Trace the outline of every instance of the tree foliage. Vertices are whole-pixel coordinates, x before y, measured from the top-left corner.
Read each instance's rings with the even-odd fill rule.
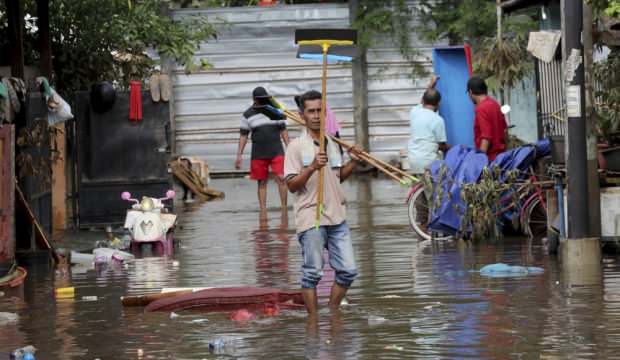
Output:
[[[612,50],[607,59],[599,63],[595,64],[594,70],[596,79],[600,86],[600,90],[595,92],[597,100],[595,105],[597,118],[598,132],[606,142],[611,143],[615,140],[615,136],[620,129],[620,74],[617,69],[620,69],[620,49],[617,48]]]
[[[435,42],[444,40],[453,45],[466,43],[473,47],[474,68],[476,72],[487,79],[492,89],[501,89],[515,85],[533,70],[532,62],[526,50],[527,44],[527,33],[537,28],[534,14],[529,12],[513,15],[504,15],[502,19],[502,39],[497,39],[497,25],[496,6],[495,2],[484,0],[422,0],[418,12],[422,24],[415,29],[427,40]]]
[[[185,17],[179,21],[161,14],[162,6],[168,6],[168,1],[158,0],[55,0],[50,3],[50,30],[52,43],[53,65],[56,86],[64,92],[88,89],[91,83],[102,80],[115,81],[122,87],[127,85],[130,79],[142,79],[153,70],[160,56],[170,58],[190,72],[203,64],[194,64],[194,53],[201,42],[216,35],[214,27],[202,16]],[[33,31],[25,36],[27,61],[36,61],[38,56],[34,49],[38,48],[36,35]],[[25,14],[36,14],[35,0],[28,0],[25,5]],[[7,21],[0,19],[0,26]]]
[[[533,62],[526,50],[526,45],[527,41],[525,35],[519,35],[509,39],[503,39],[503,41],[497,41],[497,37],[485,38],[474,55],[476,72],[480,75],[485,78],[490,88],[495,89],[503,89],[513,87],[533,70]]]
[[[592,5],[593,10],[595,17],[607,16],[620,19],[620,0],[589,0],[588,2]]]
[[[420,54],[412,45],[411,38],[411,34],[415,32],[412,24],[413,10],[405,0],[359,0],[357,9],[354,10],[352,27],[358,30],[358,46],[364,51],[383,39],[390,38],[398,48],[400,53],[409,63],[412,67],[412,76],[424,75],[425,71],[422,65],[417,59]]]
[[[444,40],[448,41],[450,45],[460,45],[466,42],[473,46],[477,45],[482,38],[490,36],[496,32],[496,27],[495,6],[494,2],[485,0],[421,0],[419,8],[417,10],[419,14],[421,23],[416,30],[426,39],[433,42]]]

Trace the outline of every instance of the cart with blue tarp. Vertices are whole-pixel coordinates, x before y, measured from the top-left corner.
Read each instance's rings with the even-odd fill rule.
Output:
[[[530,237],[537,238],[545,236],[547,230],[546,205],[543,189],[544,185],[551,182],[543,181],[532,171],[536,160],[549,155],[549,140],[542,140],[537,143],[520,147],[506,151],[490,162],[485,154],[463,145],[453,147],[448,151],[444,160],[439,160],[432,163],[426,175],[426,181],[416,184],[411,190],[408,198],[409,220],[414,231],[423,239],[447,239],[456,236],[467,236],[471,230],[467,224],[462,226],[466,208],[471,205],[464,200],[462,192],[465,185],[479,183],[484,171],[493,172],[494,180],[501,185],[492,191],[502,191],[493,209],[501,228],[509,223]]]

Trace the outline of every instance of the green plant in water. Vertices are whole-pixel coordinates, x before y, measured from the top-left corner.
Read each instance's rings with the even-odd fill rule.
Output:
[[[477,240],[490,238],[497,240],[502,239],[499,217],[507,208],[516,208],[520,201],[520,195],[529,192],[527,185],[518,185],[519,170],[515,170],[502,173],[499,167],[490,168],[485,167],[478,182],[474,183],[461,184],[460,198],[464,205],[454,204],[454,210],[460,217],[460,227],[456,237]],[[428,171],[424,176],[425,193],[430,194],[429,207],[431,212],[439,208],[442,204],[452,201],[452,196],[450,192],[444,193],[444,189],[448,189],[455,183],[447,177],[448,169],[444,164],[439,171],[435,182]]]

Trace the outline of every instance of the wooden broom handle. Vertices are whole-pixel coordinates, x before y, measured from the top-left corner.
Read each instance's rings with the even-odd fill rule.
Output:
[[[322,80],[322,91],[320,120],[319,141],[319,151],[325,152],[325,125],[326,103],[326,92],[327,70],[327,53],[330,45],[325,43],[322,47],[323,51]],[[324,200],[324,185],[325,167],[322,167],[319,172],[316,215],[316,226],[319,227],[322,213],[322,208]]]

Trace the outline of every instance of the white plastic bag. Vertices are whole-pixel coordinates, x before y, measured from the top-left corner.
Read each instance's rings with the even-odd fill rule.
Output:
[[[55,90],[51,89],[51,96],[47,97],[48,119],[48,124],[51,126],[71,119],[74,117],[71,111],[71,107]]]

